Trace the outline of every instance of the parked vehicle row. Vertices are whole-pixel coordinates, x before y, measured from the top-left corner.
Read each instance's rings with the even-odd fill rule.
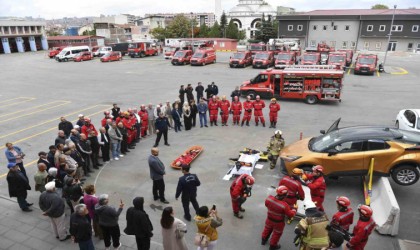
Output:
[[[210,48],[203,48],[195,51],[195,53],[194,54],[192,50],[179,50],[172,56],[171,63],[173,65],[183,65],[190,64],[191,66],[198,65],[204,66],[211,63],[216,63],[216,53],[214,49]]]

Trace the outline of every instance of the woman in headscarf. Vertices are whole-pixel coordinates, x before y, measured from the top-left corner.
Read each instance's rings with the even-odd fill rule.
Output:
[[[185,130],[190,130],[192,126],[192,120],[191,109],[188,103],[189,102],[184,102],[183,109],[183,114],[184,120]]]

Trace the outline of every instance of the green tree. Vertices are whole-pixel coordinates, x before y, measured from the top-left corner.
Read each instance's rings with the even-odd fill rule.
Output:
[[[226,37],[226,29],[228,24],[227,22],[227,18],[225,13],[223,10],[223,12],[220,19],[220,28],[221,34],[224,36],[222,37]]]
[[[254,39],[267,43],[271,37],[272,38],[277,37],[272,20],[271,21],[271,16],[268,17],[266,21],[264,14],[262,16],[261,23],[256,32],[255,38]]]
[[[208,37],[209,31],[210,33],[210,29],[205,23],[201,25],[199,30],[198,37],[203,38],[204,38]]]
[[[390,8],[386,5],[382,4],[376,4],[372,6],[371,9],[388,9]]]
[[[229,24],[226,29],[225,36],[226,38],[237,39],[238,39],[239,35],[239,30],[236,24],[235,24],[232,19],[229,23]]]
[[[171,36],[176,37],[183,38],[190,37],[191,33],[191,20],[181,14],[177,15],[176,15],[167,28],[168,32]]]
[[[215,38],[219,38],[221,37],[220,26],[216,20],[214,24],[210,30],[209,34],[208,32],[208,37]]]
[[[94,30],[96,29],[92,30],[88,31],[90,30],[85,30],[82,34],[82,35],[87,36],[96,36],[96,30]]]
[[[158,27],[156,28],[151,30],[150,33],[154,38],[159,40],[163,40],[168,37],[172,37],[171,36],[166,28]]]
[[[244,30],[240,30],[238,34],[238,40],[244,40],[246,37],[246,31]]]

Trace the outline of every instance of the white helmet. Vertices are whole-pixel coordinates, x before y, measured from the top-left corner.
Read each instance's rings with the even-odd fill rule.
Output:
[[[275,133],[275,135],[280,134],[278,135],[282,135],[282,131],[280,130],[276,130]]]
[[[316,208],[316,207],[315,203],[311,200],[305,200],[304,203],[304,208],[305,210],[311,208]]]

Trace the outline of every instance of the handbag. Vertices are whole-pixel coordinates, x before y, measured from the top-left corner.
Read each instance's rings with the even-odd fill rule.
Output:
[[[196,233],[194,240],[194,244],[199,247],[204,248],[208,246],[210,240],[208,236],[205,234],[200,233]],[[206,232],[207,232],[210,226],[210,222],[205,231]]]
[[[183,229],[182,229],[180,224],[179,223],[176,227],[175,232],[176,239],[182,239],[187,231]]]

